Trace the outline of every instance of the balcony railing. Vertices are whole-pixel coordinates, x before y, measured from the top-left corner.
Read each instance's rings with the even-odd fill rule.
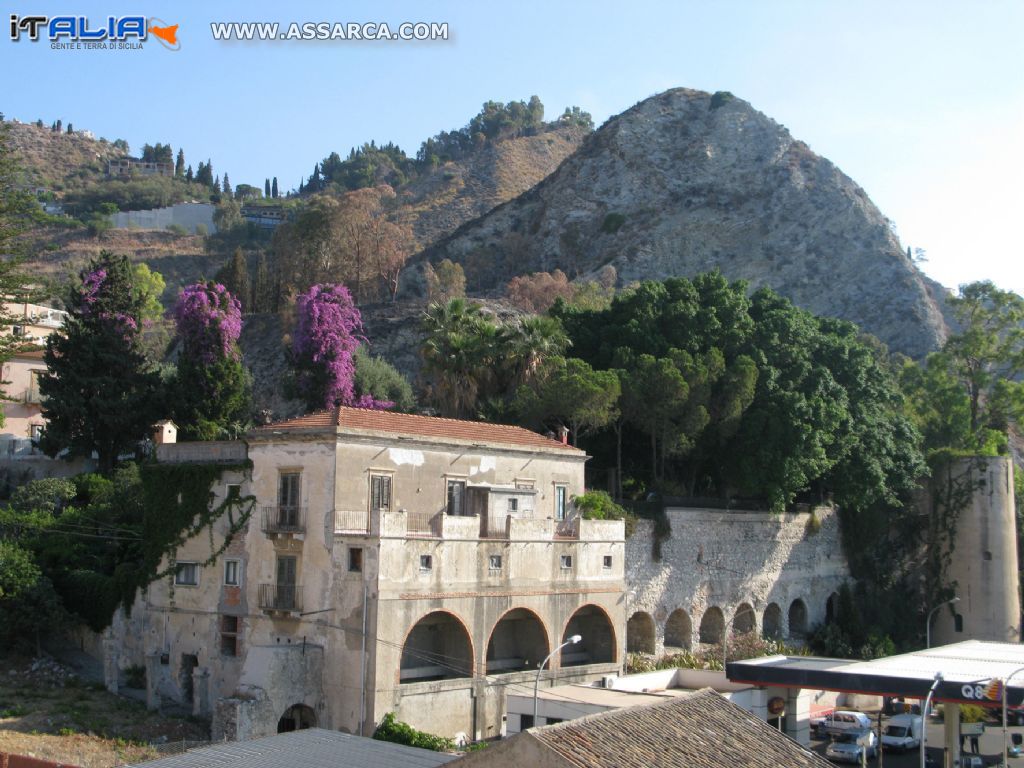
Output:
[[[369,529],[369,517],[366,510],[335,510],[335,533],[367,533]]]
[[[263,506],[262,511],[262,530],[269,534],[296,534],[305,532],[305,508],[293,506]]]
[[[408,534],[413,536],[434,537],[440,537],[441,533],[442,519],[443,512],[425,512],[409,511],[407,518],[407,530]]]
[[[294,584],[259,584],[259,605],[261,610],[271,612],[296,613],[303,611],[302,586]]]

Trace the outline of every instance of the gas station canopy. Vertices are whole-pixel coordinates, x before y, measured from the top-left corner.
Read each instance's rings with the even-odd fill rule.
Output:
[[[1024,645],[972,640],[868,661],[801,656],[771,656],[727,663],[726,676],[731,682],[765,686],[780,686],[908,698],[925,699],[939,672],[943,678],[934,695],[935,700],[990,706],[1001,706],[1002,700],[997,686],[988,686],[990,682],[1014,676],[1007,687],[1007,705],[1016,706],[1024,702]]]

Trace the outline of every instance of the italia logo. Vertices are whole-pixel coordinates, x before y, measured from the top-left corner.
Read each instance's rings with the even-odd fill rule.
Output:
[[[164,20],[135,15],[115,17],[110,15],[101,23],[93,23],[85,16],[44,16],[40,15],[22,16],[10,14],[10,40],[17,42],[24,36],[31,42],[46,40],[52,43],[69,42],[90,43],[144,41],[151,35],[169,50],[179,50],[178,24],[167,24]]]

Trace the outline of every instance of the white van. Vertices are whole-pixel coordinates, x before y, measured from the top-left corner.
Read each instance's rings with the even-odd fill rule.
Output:
[[[922,718],[916,715],[902,714],[891,718],[882,735],[882,743],[885,749],[900,751],[906,751],[919,748],[921,740]]]
[[[862,712],[835,710],[819,720],[812,720],[811,724],[815,729],[819,737],[826,735],[839,735],[851,732],[859,732],[871,729],[871,720]]]

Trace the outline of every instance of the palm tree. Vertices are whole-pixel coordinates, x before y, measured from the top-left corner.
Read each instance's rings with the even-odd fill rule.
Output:
[[[522,317],[518,323],[507,326],[504,332],[503,346],[506,354],[504,365],[508,374],[507,391],[513,394],[520,385],[528,383],[536,378],[545,362],[554,357],[561,356],[571,343],[558,319],[547,316],[538,316],[533,315]]]
[[[467,302],[464,298],[454,298],[445,303],[431,303],[422,322],[427,335],[421,351],[424,362],[424,372],[428,379],[427,394],[444,416],[465,417],[473,414],[480,396],[492,384],[494,376],[493,367],[499,334],[497,325],[482,314],[480,304]]]

